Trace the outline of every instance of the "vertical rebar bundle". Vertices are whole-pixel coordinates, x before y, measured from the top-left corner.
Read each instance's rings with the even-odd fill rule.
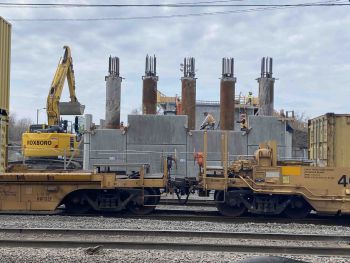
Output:
[[[157,85],[158,77],[156,74],[156,59],[155,54],[153,57],[148,55],[146,56],[145,67],[145,76],[142,77],[143,81],[143,87],[142,108],[143,114],[156,114],[157,112]]]
[[[268,57],[263,57],[261,61],[261,77],[257,79],[259,84],[259,115],[266,116],[273,116],[274,112],[274,84],[275,80],[272,76],[273,74],[273,59]]]
[[[261,77],[272,78],[272,75],[273,59],[268,57],[263,57],[261,63]]]
[[[119,76],[119,58],[117,57],[111,57],[110,55],[109,60],[109,70],[108,68],[109,75]]]
[[[156,59],[155,55],[152,57],[148,55],[146,56],[145,65],[145,76],[156,76]]]
[[[188,116],[188,130],[194,130],[196,125],[196,89],[195,66],[195,59],[192,57],[184,58],[183,71],[185,75],[181,78],[182,86],[182,108],[183,114]]]
[[[121,92],[121,85],[122,79],[119,75],[119,58],[109,56],[109,64],[108,71],[109,75],[105,77],[106,83],[106,105],[105,124],[105,128],[116,129],[120,128],[120,114]]]
[[[235,87],[236,79],[234,76],[234,58],[222,58],[222,77],[220,83],[220,130],[234,130],[234,126],[235,104]]]
[[[222,61],[222,77],[225,78],[225,77],[229,78],[233,78],[234,76],[234,58],[223,58]]]
[[[183,67],[184,77],[189,77],[194,78],[195,76],[195,59],[192,57],[187,57],[189,58],[184,58],[184,62]]]

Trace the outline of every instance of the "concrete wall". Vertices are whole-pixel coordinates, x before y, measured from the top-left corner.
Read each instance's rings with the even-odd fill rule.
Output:
[[[187,156],[187,176],[195,176],[199,171],[197,166],[194,162],[194,152],[202,152],[204,149],[204,131],[191,131],[191,134],[188,135],[187,146],[188,155]],[[222,136],[224,133],[223,131],[216,130],[212,131],[207,131],[207,150],[208,152],[207,157],[207,161],[208,165],[221,165],[221,154]],[[247,155],[247,134],[240,131],[227,131],[228,143],[228,149],[230,161],[238,158],[238,156]]]
[[[187,116],[140,115],[129,115],[128,119],[129,127],[125,134],[119,130],[106,129],[96,130],[91,137],[91,160],[90,169],[93,164],[118,163],[126,162],[130,164],[136,164],[147,163],[151,165],[150,173],[159,173],[163,171],[163,160],[168,155],[176,156],[177,165],[173,172],[178,176],[195,176],[198,172],[197,166],[194,162],[194,152],[198,152],[203,151],[204,139],[204,131],[200,131],[196,130],[188,132],[186,128]],[[253,155],[260,142],[273,139],[277,141],[278,145],[278,153],[281,157],[290,156],[292,152],[291,142],[292,138],[290,133],[286,131],[286,123],[279,120],[275,117],[265,116],[249,116],[249,127],[251,128],[249,132],[235,131],[228,131],[228,150],[231,161],[243,155]],[[221,139],[224,132],[219,130],[208,131],[208,165],[221,165]]]
[[[214,117],[216,121],[216,126],[217,128],[220,121],[220,106],[219,102],[198,102],[197,100],[196,107],[196,130],[199,130],[202,123],[205,118],[204,113],[204,112],[208,112],[212,114]],[[244,111],[249,115],[253,115],[257,112],[258,108],[250,105],[245,105],[235,104],[235,117],[234,115],[235,121],[235,130],[240,130],[240,124],[236,122],[240,119],[240,114],[243,110]],[[170,115],[174,115],[176,110],[175,103],[166,103],[164,113]]]
[[[187,131],[186,126],[187,120],[187,116],[172,116],[150,115],[128,115],[128,129],[124,134],[121,130],[113,129],[97,129],[91,136],[90,170],[94,164],[119,164],[126,163],[134,165],[127,170],[134,170],[142,164],[150,164],[150,173],[157,173],[163,171],[163,160],[168,155],[176,156],[184,165],[178,167],[176,172],[180,174],[186,174],[186,157]]]
[[[212,114],[214,117],[216,121],[216,127],[219,123],[220,119],[220,107],[219,103],[198,103],[197,101],[196,108],[196,129],[199,130],[202,123],[205,117],[203,116],[204,112],[208,112]],[[241,111],[246,111],[247,115],[254,115],[254,114],[257,109],[258,108],[248,105],[243,105],[243,107],[236,103],[235,108],[235,117],[234,115],[235,122],[234,126],[235,124],[234,130],[238,131],[239,129],[240,131],[240,124],[236,122],[240,120],[240,115]]]
[[[128,144],[145,145],[177,145],[186,144],[186,132],[187,116],[177,116],[155,115],[129,115],[128,118]]]
[[[178,161],[177,169],[176,169],[175,173],[183,176],[186,172],[186,161],[185,163],[186,155],[186,145],[128,145],[127,150],[127,159],[128,163],[141,163],[150,164],[150,173],[159,173],[163,171],[163,161],[168,155],[175,156]]]
[[[90,146],[90,164],[91,162],[90,169],[91,169],[93,164],[117,163],[121,164],[126,162],[126,157],[125,153],[127,148],[126,147],[126,135],[122,133],[122,131],[118,129],[96,129],[91,137]]]
[[[264,141],[273,139],[277,141],[278,149],[278,153],[279,157],[291,156],[291,140],[290,133],[286,131],[286,122],[279,121],[277,117],[267,116],[249,116],[248,121],[249,128],[252,128],[248,134],[248,155],[252,155],[258,147],[259,143]]]
[[[128,118],[127,147],[128,157],[130,162],[143,162],[151,164],[151,173],[157,173],[163,171],[163,160],[168,155],[176,156],[178,160],[182,159],[185,160],[187,137],[187,116],[144,115],[129,115]],[[186,165],[178,166],[176,173],[182,174],[186,174]]]

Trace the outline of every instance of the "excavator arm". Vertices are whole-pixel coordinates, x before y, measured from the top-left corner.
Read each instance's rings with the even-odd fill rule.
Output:
[[[60,119],[60,100],[66,77],[68,83],[70,95],[70,103],[75,104],[73,103],[78,103],[75,92],[75,79],[73,67],[73,63],[69,46],[64,46],[64,50],[65,49],[63,58],[59,62],[56,72],[52,81],[48,97],[47,98],[47,105],[48,125],[52,126],[53,125],[59,125]],[[70,113],[65,115],[71,115]]]

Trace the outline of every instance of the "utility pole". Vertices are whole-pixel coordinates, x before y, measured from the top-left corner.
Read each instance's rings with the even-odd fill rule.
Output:
[[[36,124],[38,124],[39,118],[39,114],[40,110],[47,109],[45,108],[39,108],[41,109],[36,109],[37,112],[36,117]]]

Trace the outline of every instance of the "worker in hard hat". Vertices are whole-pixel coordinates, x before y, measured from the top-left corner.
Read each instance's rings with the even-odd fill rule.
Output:
[[[215,120],[213,116],[209,113],[208,112],[204,112],[205,119],[204,120],[200,128],[200,130],[205,130],[203,129],[210,130],[214,130],[215,126]]]
[[[251,92],[249,92],[247,98],[247,104],[252,105],[253,101],[253,93]]]

